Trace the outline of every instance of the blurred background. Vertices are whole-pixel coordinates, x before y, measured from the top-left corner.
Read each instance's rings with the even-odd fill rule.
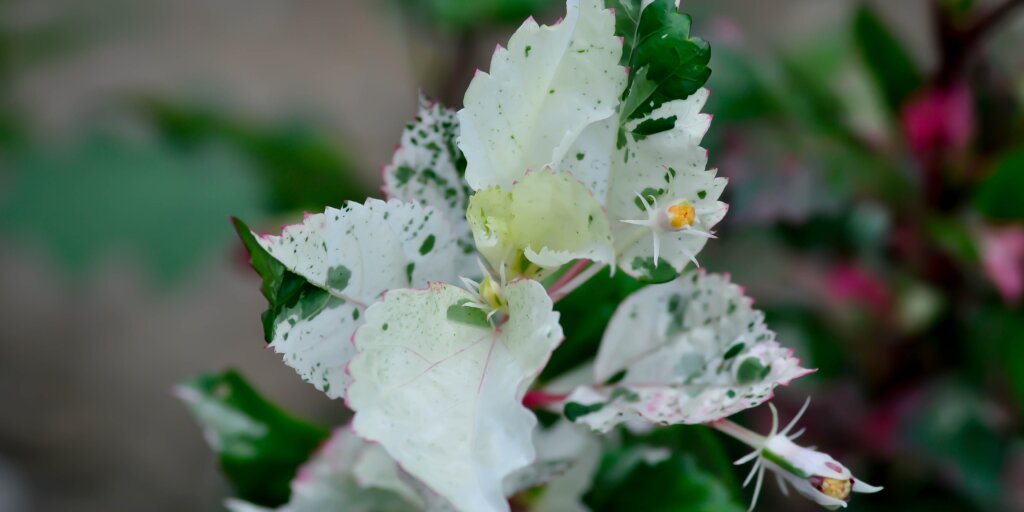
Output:
[[[266,230],[324,206],[379,193],[379,171],[415,110],[418,89],[456,108],[475,67],[486,67],[491,50],[529,14],[551,22],[565,6],[552,0],[0,0],[0,511],[216,510],[230,490],[198,428],[171,391],[175,383],[203,372],[237,367],[264,395],[298,415],[327,425],[345,419],[344,409],[299,380],[264,344],[258,317],[265,304],[227,217],[234,214]],[[808,394],[814,397],[803,442],[823,447],[885,492],[855,499],[860,510],[1024,511],[1024,54],[1024,11],[1017,0],[773,1],[686,0],[681,8],[694,16],[694,32],[712,45],[710,160],[729,179],[730,214],[701,259],[710,270],[730,272],[768,314],[769,325],[818,372],[777,395],[783,415],[793,413]],[[760,510],[815,510],[809,502],[784,498],[771,485]],[[734,479],[745,475],[726,467],[721,477],[735,502],[747,502]],[[765,429],[765,411],[752,411],[738,421]],[[742,451],[729,440],[712,439],[731,455]]]

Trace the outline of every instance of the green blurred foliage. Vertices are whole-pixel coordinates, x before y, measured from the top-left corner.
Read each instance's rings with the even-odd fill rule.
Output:
[[[66,147],[28,146],[4,154],[6,171],[0,174],[5,183],[0,198],[0,229],[8,236],[41,246],[72,275],[83,275],[97,260],[117,250],[140,257],[164,283],[173,283],[181,279],[201,261],[223,249],[230,232],[227,220],[231,213],[255,214],[259,209],[264,188],[250,177],[241,161],[229,154],[210,152],[184,155],[158,143],[135,141],[108,135],[95,135]]]
[[[997,510],[1006,506],[1003,473],[1009,452],[1010,442],[1002,432],[997,431],[993,425],[992,411],[984,398],[967,389],[951,383],[933,390],[926,398],[922,408],[907,427],[907,435],[910,446],[919,450],[921,457],[932,465],[932,471],[944,473],[943,477],[955,484],[980,510]]]
[[[591,491],[583,499],[593,511],[610,511],[637,510],[656,512],[740,512],[745,509],[739,505],[730,491],[720,480],[699,465],[695,456],[682,451],[676,451],[663,460],[655,462],[650,459],[653,447],[637,444],[631,444],[621,448],[606,451]]]
[[[551,0],[390,0],[394,5],[402,10],[404,16],[413,22],[430,25],[457,32],[470,31],[484,26],[498,24],[520,23],[527,17],[536,13],[543,8],[556,3]]]
[[[233,486],[239,498],[263,506],[277,506],[287,502],[291,492],[290,485],[298,469],[329,436],[329,430],[294,418],[265,399],[236,371],[230,370],[223,373],[204,375],[181,384],[177,392],[206,433],[206,438],[218,455],[222,470]]]
[[[143,112],[166,139],[185,153],[212,147],[227,147],[248,158],[260,181],[266,184],[268,209],[273,212],[284,213],[298,211],[321,211],[327,206],[337,206],[348,200],[361,201],[371,193],[371,187],[360,180],[356,165],[340,141],[334,141],[312,127],[299,125],[266,126],[238,119],[210,109],[196,108],[165,100],[149,99],[142,103]]]
[[[1024,149],[1018,149],[1001,156],[994,165],[988,177],[978,188],[974,197],[975,206],[982,213],[992,219],[1004,221],[1024,221],[1024,174]]]
[[[924,85],[924,79],[917,65],[911,58],[903,45],[879,17],[873,9],[866,5],[862,5],[855,15],[853,32],[859,53],[880,92],[885,104],[894,115],[898,114],[901,108],[910,96]]]

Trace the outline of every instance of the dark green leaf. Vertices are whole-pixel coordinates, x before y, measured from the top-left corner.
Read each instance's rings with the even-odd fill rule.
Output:
[[[726,485],[699,466],[693,456],[677,453],[665,460],[653,465],[647,463],[638,452],[644,447],[631,446],[625,449],[606,453],[593,488],[585,497],[586,502],[594,511],[611,511],[634,510],[649,512],[740,512],[745,509],[735,502]]]
[[[1024,161],[1024,148],[1010,153],[1002,157],[995,165],[990,175],[979,187],[974,198],[977,208],[988,217],[999,220],[1024,220]]]
[[[621,122],[643,117],[666,102],[686,98],[704,85],[709,77],[710,46],[704,40],[690,37],[691,20],[689,16],[678,12],[674,0],[656,0],[641,11],[641,0],[614,0],[610,6],[616,8],[616,34],[624,38],[622,64],[632,69],[620,114]]]
[[[259,244],[249,228],[244,222],[236,218],[232,218],[232,222],[244,246],[249,253],[251,266],[262,279],[261,291],[268,302],[269,307],[262,315],[265,340],[269,343],[274,339],[274,328],[280,318],[286,317],[297,310],[302,318],[310,318],[327,306],[332,297],[330,293],[310,283],[304,278],[288,270]]]
[[[854,19],[854,38],[860,54],[882,96],[885,103],[894,114],[899,112],[902,106],[912,93],[919,89],[923,83],[923,77],[917,65],[911,58],[901,43],[885,25],[872,8],[863,4],[857,12]]]
[[[641,140],[651,135],[670,130],[674,127],[677,120],[677,116],[671,116],[666,118],[648,119],[638,124],[632,131],[633,135],[636,140]]]
[[[607,404],[600,402],[589,404],[582,404],[575,402],[569,402],[565,404],[563,412],[567,419],[574,422],[581,417],[601,410]]]
[[[916,411],[904,431],[910,447],[917,449],[933,468],[957,473],[958,478],[948,480],[950,484],[965,497],[973,501],[979,510],[1003,510],[1005,491],[1003,474],[1012,441],[999,432],[988,411],[986,401],[971,390],[953,382],[947,382],[928,390],[928,396],[923,397],[923,407]]]
[[[613,278],[606,272],[602,272],[588,281],[578,289],[558,302],[555,307],[560,314],[560,322],[564,330],[566,338],[556,350],[541,376],[542,381],[550,380],[576,367],[594,357],[604,331],[616,307],[623,299],[643,285],[622,272],[617,272]]]
[[[636,257],[632,263],[632,268],[639,273],[639,279],[644,282],[658,284],[668,282],[678,277],[679,273],[673,268],[671,264],[663,259],[659,259],[656,266],[652,257],[644,258]]]
[[[269,206],[276,211],[289,212],[298,210],[321,211],[324,207],[338,205],[347,200],[363,201],[370,192],[369,187],[358,179],[359,173],[353,160],[334,140],[305,125],[266,126],[230,117],[216,111],[156,100],[147,100],[142,105],[143,111],[150,116],[165,137],[182,149],[195,150],[211,147],[226,147],[248,158],[267,186]]]
[[[180,385],[176,393],[188,406],[217,453],[222,469],[234,488],[239,498],[264,506],[277,506],[286,502],[290,494],[290,484],[298,468],[330,434],[326,429],[294,418],[266,400],[234,370],[219,374],[204,375]]]

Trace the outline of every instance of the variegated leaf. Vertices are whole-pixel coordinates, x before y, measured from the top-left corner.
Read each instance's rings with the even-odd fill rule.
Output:
[[[237,500],[228,500],[226,506],[232,512],[265,512],[271,510],[279,512],[409,512],[422,510],[422,504],[411,488],[400,480],[397,465],[378,446],[364,441],[354,434],[350,428],[344,427],[335,431],[333,435],[299,471],[291,485],[292,494],[288,503],[276,509],[268,509]],[[370,481],[361,481],[357,471],[374,476]]]
[[[535,459],[531,436],[537,418],[521,404],[524,393],[563,336],[550,299],[540,282],[520,280],[504,287],[509,319],[500,328],[492,327],[481,310],[467,306],[473,295],[453,286],[433,282],[427,290],[394,290],[366,311],[366,324],[357,331],[354,340],[359,353],[348,367],[354,379],[347,396],[348,405],[356,412],[354,428],[361,436],[382,444],[404,469],[456,509],[477,511],[508,510],[502,482],[509,475]]]
[[[452,263],[462,253],[446,220],[431,207],[396,201],[385,202],[371,199],[364,204],[350,203],[340,209],[328,208],[324,213],[307,216],[303,223],[286,227],[280,236],[258,236],[257,241],[270,256],[312,285],[303,289],[295,301],[276,316],[271,347],[306,380],[333,398],[342,396],[351,378],[343,370],[355,351],[350,338],[362,321],[363,311],[385,290],[426,285],[428,279],[453,280],[457,278]]]
[[[601,0],[568,0],[566,18],[554,26],[539,26],[531,17],[511,37],[507,49],[499,47],[492,58],[489,73],[478,73],[469,86],[464,99],[465,108],[460,111],[461,133],[459,145],[467,159],[466,178],[474,190],[494,186],[509,187],[529,170],[538,170],[560,162],[581,132],[589,125],[613,115],[626,81],[625,69],[619,66],[622,44],[614,33],[614,17]]]
[[[469,197],[472,192],[464,178],[465,160],[457,145],[459,123],[454,111],[421,95],[419,101],[419,109],[415,120],[406,126],[390,163],[383,167],[383,191],[388,198],[432,206],[450,223],[460,250],[454,265],[460,275],[476,278],[478,273],[477,257],[471,232],[465,218]]]
[[[702,423],[717,420],[762,403],[770,398],[774,387],[809,373],[792,354],[792,350],[780,346],[775,340],[775,334],[765,326],[763,314],[751,306],[752,301],[724,276],[694,271],[670,283],[645,287],[629,297],[619,306],[604,335],[594,369],[594,385],[577,389],[568,399],[565,410],[570,419],[586,423],[597,430],[605,431],[625,420],[638,417],[657,424]]]

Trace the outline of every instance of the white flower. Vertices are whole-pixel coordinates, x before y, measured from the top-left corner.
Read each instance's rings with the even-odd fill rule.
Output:
[[[660,258],[661,236],[676,234],[687,235],[706,239],[715,237],[710,231],[710,226],[705,226],[702,218],[711,214],[718,213],[722,207],[695,206],[692,202],[686,199],[679,199],[668,202],[664,207],[659,207],[657,198],[652,195],[647,198],[637,191],[637,196],[648,216],[646,219],[625,219],[620,222],[648,228],[651,232],[653,244],[653,263],[656,268]],[[681,247],[681,249],[689,260],[699,267],[695,254]]]
[[[749,510],[753,510],[758,498],[766,469],[773,471],[783,493],[788,495],[787,483],[803,496],[830,510],[846,507],[853,492],[872,493],[880,491],[882,487],[873,486],[855,478],[849,470],[829,455],[812,448],[797,445],[793,441],[803,433],[803,429],[790,436],[790,432],[809,406],[809,398],[798,414],[782,431],[778,432],[778,413],[773,404],[769,403],[773,418],[772,430],[768,436],[761,436],[727,420],[712,422],[711,426],[753,447],[754,451],[734,463],[740,465],[755,460],[754,464],[743,485],[745,487],[756,477],[753,499]]]

